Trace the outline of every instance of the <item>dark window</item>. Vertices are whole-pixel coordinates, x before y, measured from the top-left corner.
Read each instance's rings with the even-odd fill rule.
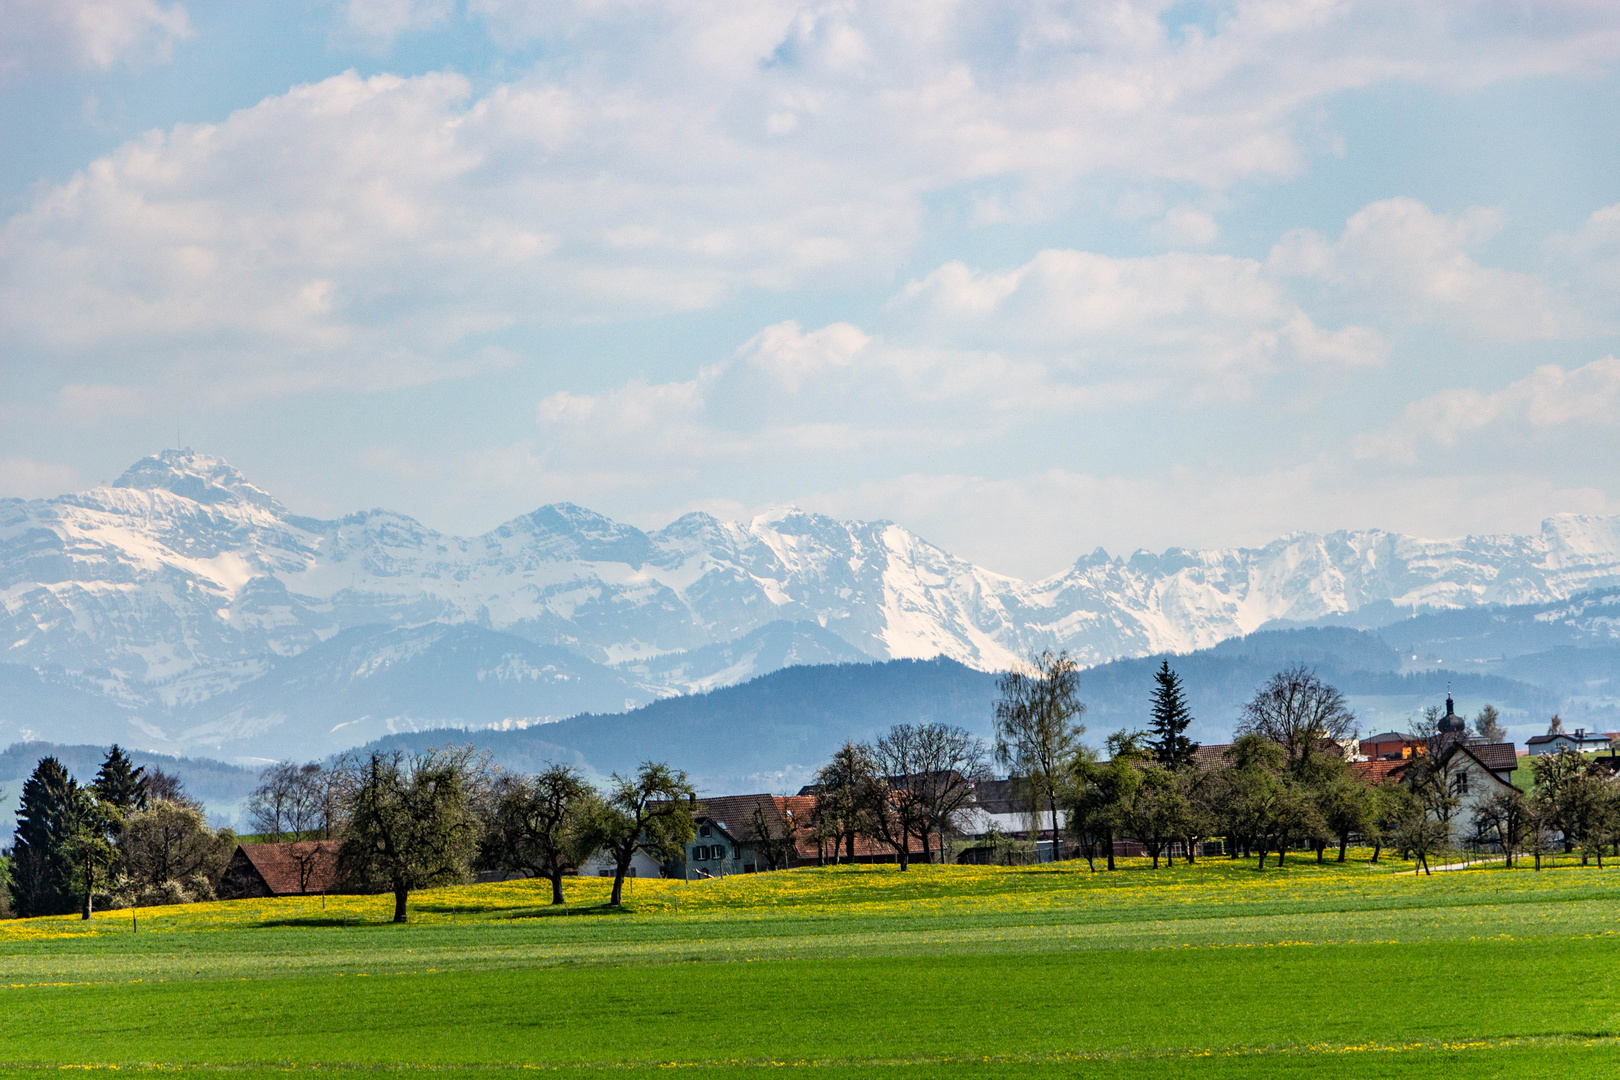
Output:
[[[705,837],[710,835],[710,830],[709,826],[705,825],[700,828],[700,835],[705,836]]]
[[[699,846],[695,849],[695,859],[698,861],[707,861],[709,858],[709,848],[707,845]]]

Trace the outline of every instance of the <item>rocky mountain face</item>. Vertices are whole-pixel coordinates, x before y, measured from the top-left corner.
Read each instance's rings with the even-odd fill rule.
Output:
[[[1422,611],[1558,601],[1599,586],[1620,585],[1620,518],[1555,517],[1537,535],[1425,540],[1376,531],[1289,535],[1262,548],[1086,556],[1057,576],[1030,583],[973,566],[889,522],[844,522],[790,508],[738,523],[693,513],[648,533],[570,504],[548,505],[475,538],[444,536],[403,515],[376,510],[325,521],[294,515],[224,462],[188,451],[167,451],[136,463],[112,486],[40,501],[0,500],[0,578],[11,706],[0,706],[0,739],[121,737],[152,748],[276,756],[322,753],[388,732],[451,723],[526,725],[730,684],[788,664],[944,656],[979,670],[998,670],[1038,647],[1068,648],[1088,663],[1206,647],[1278,620],[1303,622],[1382,612],[1390,619]]]

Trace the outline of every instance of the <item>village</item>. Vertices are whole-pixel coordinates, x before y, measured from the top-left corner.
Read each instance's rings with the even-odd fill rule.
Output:
[[[1285,711],[1267,735],[1254,728],[1233,744],[1197,745],[1185,741],[1185,696],[1167,661],[1159,676],[1153,730],[1110,737],[1105,758],[1093,755],[1048,715],[1040,716],[1075,674],[1062,658],[1048,658],[1031,685],[1009,679],[1005,718],[1024,722],[1022,746],[1008,730],[997,754],[962,731],[901,724],[870,746],[848,745],[796,794],[677,795],[675,800],[646,799],[652,819],[667,811],[682,820],[672,833],[661,824],[629,846],[577,849],[570,860],[560,837],[549,862],[500,857],[524,846],[522,840],[486,847],[475,876],[485,882],[548,874],[697,881],[810,866],[937,863],[1012,865],[1084,859],[1091,868],[1113,869],[1117,860],[1149,858],[1152,864],[1258,857],[1258,869],[1292,852],[1343,861],[1349,847],[1397,852],[1428,873],[1432,855],[1504,861],[1578,854],[1583,862],[1620,849],[1620,734],[1564,730],[1559,719],[1522,749],[1489,736],[1500,732],[1490,706],[1471,721],[1457,714],[1452,698],[1429,709],[1414,730],[1357,736],[1332,733],[1344,708],[1335,691],[1302,669],[1279,673],[1270,689],[1274,699],[1306,704],[1314,720],[1302,727]],[[221,876],[220,897],[261,897],[344,891],[340,839],[302,838],[277,842],[239,844]],[[996,777],[992,762],[1036,762],[1065,746],[1070,757],[1055,770]],[[1264,689],[1251,712],[1264,715]],[[552,818],[564,822],[567,809],[556,805]]]

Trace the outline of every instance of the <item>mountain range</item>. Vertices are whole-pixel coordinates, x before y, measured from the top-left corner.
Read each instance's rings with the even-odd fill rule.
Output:
[[[320,755],[393,733],[450,726],[519,728],[717,689],[787,666],[943,657],[976,671],[1000,671],[1035,648],[1067,648],[1087,664],[1203,649],[1267,626],[1335,623],[1375,627],[1425,612],[1434,617],[1503,605],[1555,605],[1620,583],[1620,518],[1555,516],[1536,534],[1425,540],[1376,530],[1293,534],[1261,547],[1087,555],[1050,578],[1028,582],[972,565],[890,522],[846,522],[788,507],[737,523],[691,513],[649,533],[571,504],[548,505],[474,538],[443,535],[402,514],[377,509],[330,520],[295,515],[220,459],[173,449],[137,462],[112,485],[41,500],[0,499],[0,583],[7,648],[0,671],[0,742],[34,738],[62,742],[120,741],[156,752],[213,754],[239,760]]]

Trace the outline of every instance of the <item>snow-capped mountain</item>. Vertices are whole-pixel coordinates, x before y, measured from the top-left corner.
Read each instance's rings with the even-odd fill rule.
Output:
[[[442,535],[401,514],[376,510],[325,521],[294,515],[224,462],[186,450],[143,458],[110,487],[36,501],[0,500],[0,581],[8,664],[30,668],[41,684],[116,705],[156,747],[226,747],[252,735],[257,744],[287,735],[313,685],[366,684],[410,668],[419,680],[349,702],[361,724],[319,707],[321,729],[350,744],[414,721],[545,719],[734,682],[788,663],[944,655],[983,670],[1000,669],[1036,647],[1066,647],[1087,662],[1204,647],[1278,619],[1308,621],[1379,605],[1403,611],[1559,600],[1589,588],[1620,584],[1620,518],[1555,517],[1536,535],[1424,540],[1374,530],[1288,536],[1259,549],[1141,551],[1121,560],[1098,550],[1051,579],[1027,582],[973,566],[890,522],[842,522],[789,507],[738,523],[693,513],[648,533],[570,504],[548,505],[475,538]],[[454,713],[462,694],[426,692],[436,670],[457,681],[524,688],[527,695],[485,694],[475,716]]]

